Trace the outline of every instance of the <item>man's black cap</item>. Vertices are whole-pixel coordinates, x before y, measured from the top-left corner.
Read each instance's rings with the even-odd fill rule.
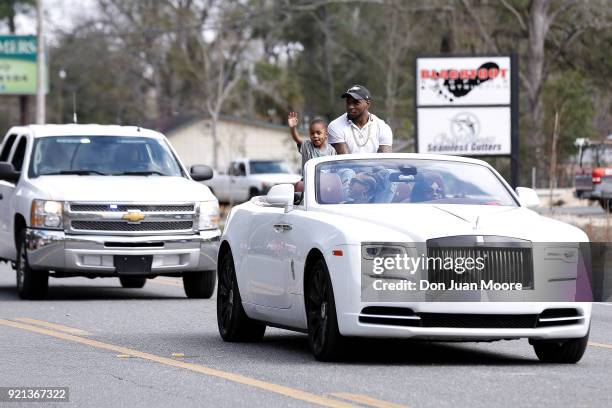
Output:
[[[370,102],[372,98],[370,91],[362,85],[355,85],[350,88],[344,93],[342,94],[341,98],[346,98],[349,96],[357,100],[364,100]]]

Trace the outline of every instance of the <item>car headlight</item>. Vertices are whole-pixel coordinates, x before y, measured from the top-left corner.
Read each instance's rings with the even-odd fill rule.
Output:
[[[33,200],[31,210],[31,227],[38,228],[63,229],[63,202],[43,200]]]
[[[206,201],[200,203],[199,229],[204,230],[215,229],[219,227],[219,222],[220,218],[219,211],[219,206],[217,201]]]
[[[416,254],[416,249],[411,247],[388,243],[362,243],[362,270],[371,277],[386,279],[414,279],[415,275],[419,270],[420,260]]]
[[[362,244],[362,256],[364,259],[368,259],[394,257],[397,255],[404,256],[404,254],[408,254],[405,247],[395,245],[379,244]]]

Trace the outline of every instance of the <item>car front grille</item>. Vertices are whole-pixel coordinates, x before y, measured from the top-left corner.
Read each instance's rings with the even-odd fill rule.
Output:
[[[448,287],[452,280],[461,283],[478,283],[482,281],[492,281],[496,283],[521,283],[524,289],[533,289],[533,264],[531,242],[504,237],[480,237],[480,243],[475,237],[466,236],[464,237],[452,237],[435,239],[427,241],[428,267],[428,281],[438,283],[443,283]],[[473,269],[464,271],[460,274],[456,269],[445,269],[443,262],[435,262],[430,260],[433,259],[443,259],[449,258],[456,260],[462,258],[483,259],[483,266],[481,270]]]
[[[524,315],[496,315],[474,314],[453,314],[431,313],[421,313],[421,327],[467,328],[499,328],[508,329],[531,328],[535,328],[537,323],[538,315],[534,314]]]
[[[142,232],[153,231],[157,232],[164,231],[172,231],[191,230],[193,227],[193,221],[181,221],[159,222],[155,221],[151,222],[132,223],[121,221],[72,221],[71,224],[73,230],[79,231],[98,231],[135,232]]]
[[[360,323],[391,326],[412,327],[441,328],[515,329],[522,329],[539,327],[543,324],[538,319],[543,315],[531,314],[465,314],[443,313],[415,313],[412,309],[399,307],[378,306],[370,307],[363,308],[358,318]]]

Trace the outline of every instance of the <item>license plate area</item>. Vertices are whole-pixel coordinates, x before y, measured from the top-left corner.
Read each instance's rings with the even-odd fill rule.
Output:
[[[116,255],[114,258],[114,264],[117,274],[124,275],[138,275],[147,274],[151,272],[153,257],[152,255]]]

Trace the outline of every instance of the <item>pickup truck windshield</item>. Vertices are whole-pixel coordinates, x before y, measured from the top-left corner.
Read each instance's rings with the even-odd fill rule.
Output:
[[[601,145],[596,145],[590,146],[584,149],[582,153],[582,157],[579,157],[579,162],[580,166],[593,167],[612,167],[612,145],[608,144],[603,144]]]
[[[144,176],[153,175],[182,177],[181,167],[165,142],[156,139],[143,137],[101,136],[60,136],[58,137],[48,137],[37,139],[34,146],[30,169],[30,177],[36,177],[46,175],[64,175],[73,174],[80,175],[135,175]]]
[[[250,161],[250,173],[253,174],[278,173],[283,173],[288,174],[292,173],[287,163],[283,161]]]

